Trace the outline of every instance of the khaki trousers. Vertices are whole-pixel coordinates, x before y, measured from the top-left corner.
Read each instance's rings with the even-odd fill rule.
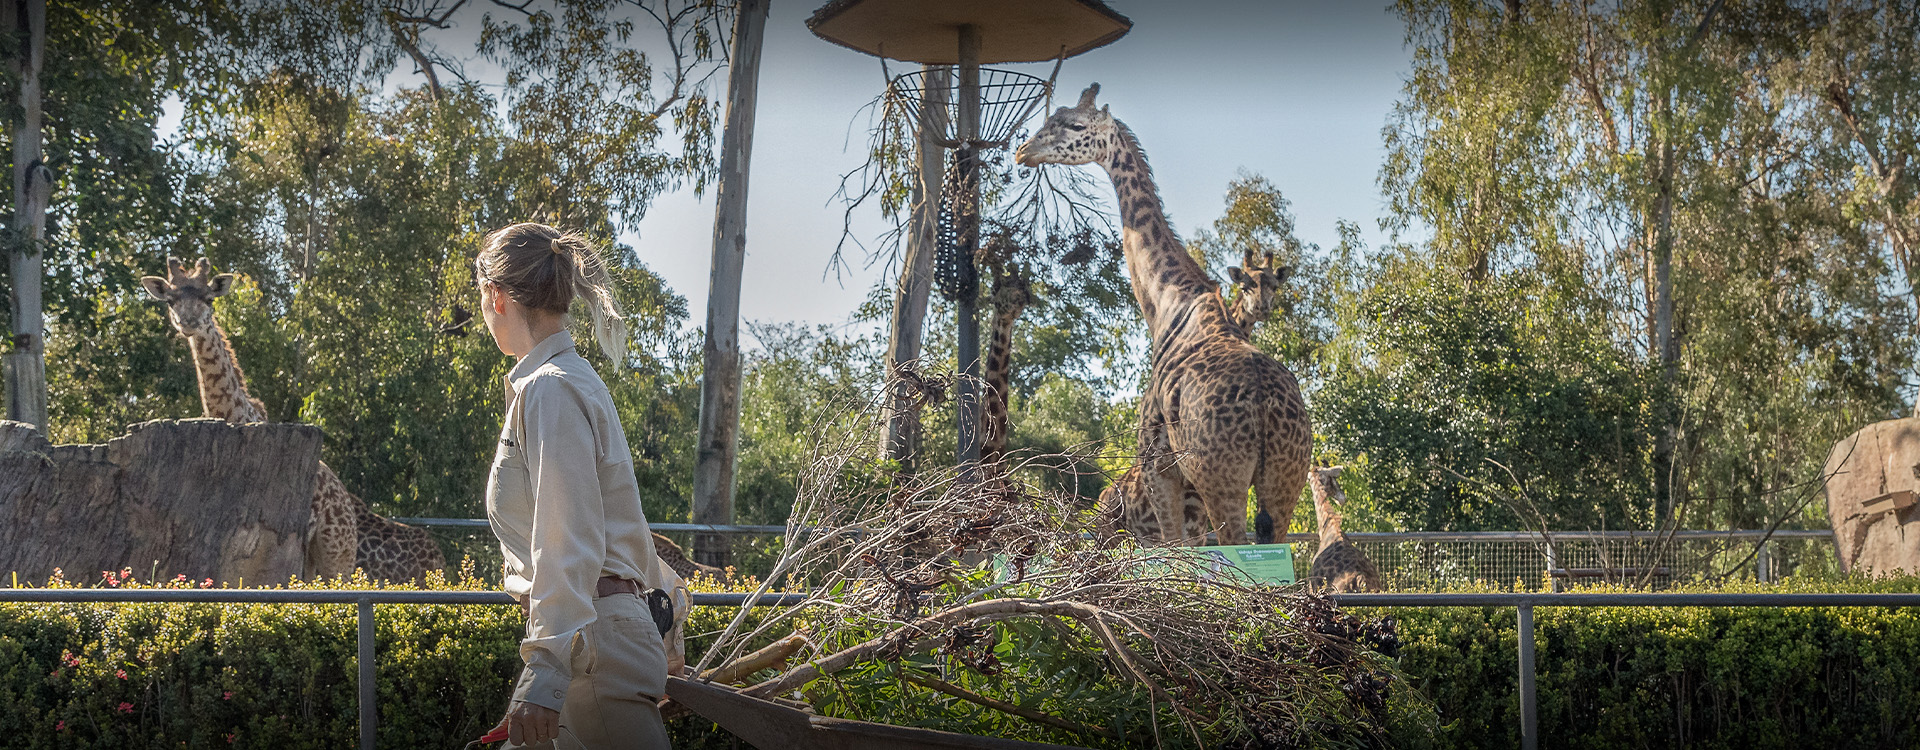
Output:
[[[665,692],[667,661],[663,641],[645,603],[632,593],[621,593],[594,600],[597,617],[574,642],[571,663],[573,674],[561,712],[559,739],[539,746],[518,746],[508,743],[509,748],[572,750],[667,750],[671,747],[656,702]]]

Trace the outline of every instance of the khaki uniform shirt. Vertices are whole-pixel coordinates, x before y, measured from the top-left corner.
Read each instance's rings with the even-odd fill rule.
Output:
[[[596,619],[594,601],[598,578],[611,575],[655,587],[653,538],[642,508],[629,449],[609,391],[592,367],[576,352],[572,336],[563,330],[540,342],[512,368],[506,379],[506,418],[491,469],[486,499],[488,518],[503,550],[506,592],[530,605],[526,635],[520,650],[526,666],[513,694],[514,699],[560,710],[571,678],[571,650],[582,629]]]

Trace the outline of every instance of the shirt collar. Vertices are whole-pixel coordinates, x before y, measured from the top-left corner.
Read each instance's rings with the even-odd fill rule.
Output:
[[[509,388],[513,382],[530,375],[541,366],[559,354],[575,350],[575,343],[570,333],[564,329],[549,336],[540,342],[510,370],[507,376]]]

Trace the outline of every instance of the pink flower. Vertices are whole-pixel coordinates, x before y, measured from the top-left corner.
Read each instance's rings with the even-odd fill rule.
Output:
[[[118,707],[119,712],[128,714],[132,713],[133,705],[127,702],[121,702]]]
[[[65,731],[65,724],[64,720],[61,720],[56,723],[56,731]]]
[[[128,679],[127,673],[123,670],[116,670],[116,675],[119,679],[124,680]]]
[[[62,662],[66,667],[74,667],[81,665],[81,660],[76,656],[72,655],[70,651],[63,651]]]
[[[223,700],[231,700],[233,693],[230,691],[224,691],[223,694]]]
[[[186,581],[188,577],[183,574],[178,574],[174,580],[177,581]]]
[[[200,584],[200,588],[208,588],[212,586],[213,582],[210,577],[203,580]]]
[[[236,734],[231,732],[226,735],[226,741],[230,744],[234,743]]]

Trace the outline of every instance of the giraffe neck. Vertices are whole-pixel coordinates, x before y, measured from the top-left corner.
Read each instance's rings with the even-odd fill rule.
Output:
[[[1325,549],[1335,543],[1346,540],[1342,527],[1343,518],[1327,497],[1327,493],[1316,485],[1312,490],[1316,508],[1320,543],[1320,549]]]
[[[983,418],[981,461],[986,464],[997,464],[1004,455],[1008,442],[1009,428],[1010,368],[1010,350],[1014,323],[1021,310],[1016,305],[996,305],[989,350],[985,365],[984,378],[988,387],[987,400],[982,411]]]
[[[193,353],[203,405],[203,416],[235,423],[265,422],[265,415],[255,407],[248,394],[243,373],[223,333],[215,321],[209,335],[192,334],[188,336]]]
[[[1123,123],[1116,121],[1117,145],[1101,163],[1115,186],[1118,207],[1122,217],[1122,245],[1136,299],[1155,339],[1187,303],[1198,296],[1217,293],[1217,287],[1188,253],[1167,222],[1150,167],[1136,138]]]

